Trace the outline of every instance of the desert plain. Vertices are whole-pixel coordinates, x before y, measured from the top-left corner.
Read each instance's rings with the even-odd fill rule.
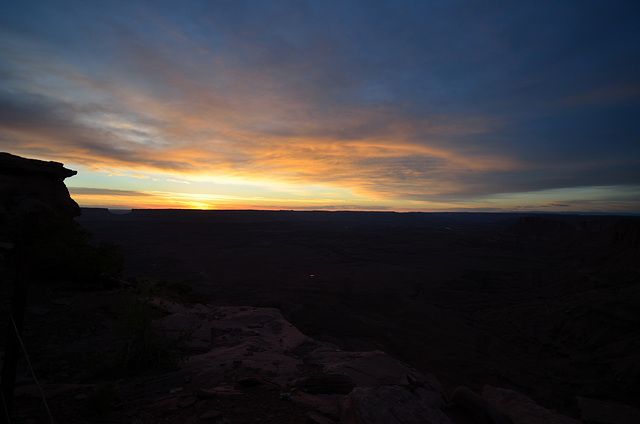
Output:
[[[478,392],[486,384],[517,390],[544,406],[571,416],[579,416],[578,404],[588,398],[636,408],[640,366],[640,265],[638,248],[615,239],[620,217],[502,213],[398,213],[384,212],[135,210],[120,215],[104,209],[85,209],[77,221],[98,240],[117,244],[126,258],[125,272],[153,279],[173,281],[189,285],[211,305],[241,305],[278,308],[290,323],[315,340],[330,342],[346,350],[381,350],[426,374],[434,374],[449,393],[462,384]]]

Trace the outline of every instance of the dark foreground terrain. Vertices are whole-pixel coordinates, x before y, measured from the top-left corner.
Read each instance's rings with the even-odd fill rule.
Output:
[[[426,373],[433,373],[449,392],[461,384],[478,391],[484,384],[516,389],[545,406],[576,417],[579,397],[617,402],[639,407],[635,394],[640,392],[640,263],[636,235],[616,235],[618,217],[593,217],[562,215],[526,217],[515,214],[418,214],[323,212],[197,211],[136,211],[120,216],[105,210],[85,209],[78,221],[99,240],[121,245],[128,273],[189,284],[214,305],[277,306],[288,320],[309,336],[353,350],[380,349]]]

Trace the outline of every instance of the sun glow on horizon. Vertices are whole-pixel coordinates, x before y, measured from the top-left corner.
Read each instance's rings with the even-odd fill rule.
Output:
[[[341,209],[415,211],[518,210],[639,212],[640,206],[639,82],[640,68],[640,8],[628,2],[625,8],[602,4],[576,8],[581,2],[547,2],[536,6],[518,3],[487,7],[480,2],[458,2],[439,7],[420,1],[400,6],[389,0],[372,7],[365,2],[346,2],[338,7],[303,0],[296,9],[277,1],[249,9],[240,2],[221,3],[196,0],[180,4],[153,1],[79,2],[17,2],[0,13],[0,77],[0,149],[23,157],[60,162],[79,173],[65,182],[80,205],[120,208],[166,208]]]

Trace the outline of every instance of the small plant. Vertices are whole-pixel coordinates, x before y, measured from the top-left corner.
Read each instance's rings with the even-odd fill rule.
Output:
[[[171,338],[163,334],[154,324],[154,320],[162,317],[163,313],[152,302],[157,290],[157,286],[148,280],[141,280],[134,290],[128,290],[123,293],[123,311],[120,318],[119,333],[118,338],[120,342],[117,354],[117,363],[122,367],[128,370],[138,370],[160,368],[167,368],[172,369],[178,366],[184,357],[184,344],[193,337],[196,328],[189,328],[181,330],[177,338]]]
[[[117,355],[117,362],[126,369],[139,368],[154,368],[169,365],[171,356],[168,348],[170,344],[153,325],[153,320],[159,317],[159,313],[147,299],[138,296],[133,293],[125,293],[124,304],[124,309],[119,327],[120,345]]]

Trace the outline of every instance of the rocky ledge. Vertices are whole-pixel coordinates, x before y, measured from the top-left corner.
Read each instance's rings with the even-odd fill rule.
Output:
[[[145,400],[141,408],[160,412],[168,407],[181,415],[184,422],[216,421],[243,422],[243,405],[251,405],[252,395],[262,399],[260,406],[253,405],[253,418],[265,422],[283,422],[272,411],[274,404],[295,406],[291,419],[304,412],[305,421],[312,423],[392,424],[485,422],[490,423],[576,423],[580,422],[541,407],[525,396],[510,390],[486,386],[481,395],[461,386],[449,398],[434,375],[425,375],[380,351],[358,352],[343,351],[334,345],[314,340],[306,336],[284,318],[279,310],[271,308],[194,306],[157,301],[169,314],[157,322],[158,329],[174,335],[188,327],[194,331],[189,347],[192,353],[177,374],[172,375],[171,380],[183,383],[165,391],[159,397]]]
[[[50,363],[35,364],[47,400],[58,422],[139,423],[165,422],[176,423],[211,423],[346,424],[479,423],[498,424],[577,423],[581,422],[540,406],[522,394],[510,389],[485,386],[479,394],[463,386],[447,394],[434,375],[426,375],[380,351],[357,352],[341,350],[338,346],[309,338],[286,320],[278,309],[268,308],[190,304],[157,299],[152,302],[166,313],[153,324],[170,338],[189,332],[186,357],[179,367],[171,371],[149,371],[128,376],[116,375],[103,376],[107,384],[88,376],[74,357],[78,351],[99,347],[106,352],[110,349],[107,333],[117,325],[107,305],[119,305],[119,292],[113,290],[72,295],[58,300],[50,295],[28,311],[34,331],[52,327],[44,333],[32,334],[28,341],[40,340],[47,349],[34,357],[48,358],[46,350],[60,352]],[[640,414],[636,409],[598,400],[579,398],[582,418],[586,423],[640,423]],[[16,393],[16,423],[45,422],[39,392],[28,375],[21,375]],[[99,413],[92,413],[93,407],[99,407]]]
[[[48,215],[63,215],[72,217],[80,215],[80,209],[77,203],[71,198],[64,182],[66,178],[76,175],[77,171],[67,169],[61,163],[24,158],[4,152],[0,152],[0,204],[2,208],[1,213],[14,215],[28,211],[43,211]]]

